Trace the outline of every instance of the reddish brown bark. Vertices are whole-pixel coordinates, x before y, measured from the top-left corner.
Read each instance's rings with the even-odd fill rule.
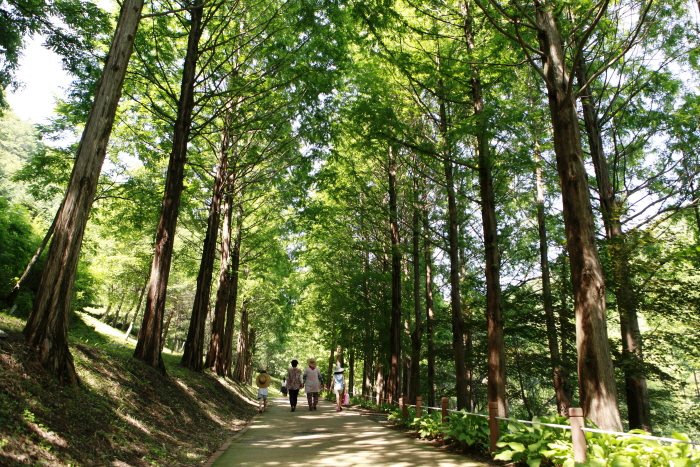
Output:
[[[402,257],[400,249],[396,184],[396,164],[394,150],[390,147],[389,154],[388,176],[389,182],[389,200],[391,251],[391,267],[392,289],[391,312],[389,343],[390,370],[386,384],[387,394],[390,403],[398,401],[400,380],[399,369],[401,350],[401,261]]]
[[[584,167],[580,133],[574,99],[571,92],[570,79],[561,36],[554,16],[552,3],[535,1],[537,22],[540,29],[538,36],[544,64],[543,71],[547,87],[558,173],[562,189],[563,212],[574,295],[574,306],[576,318],[579,385],[582,406],[585,415],[603,429],[620,430],[622,426],[617,403],[617,393],[606,324],[605,284],[594,236],[595,232],[586,172]]]
[[[211,334],[210,343],[205,363],[205,367],[222,375],[216,369],[220,365],[219,360],[223,343],[225,328],[226,308],[230,287],[230,275],[229,271],[230,265],[231,229],[232,205],[231,196],[227,194],[224,198],[222,209],[223,214],[220,245],[220,263],[217,292],[215,303]]]
[[[420,284],[421,274],[420,241],[422,234],[421,212],[419,204],[419,186],[418,181],[414,179],[414,190],[415,196],[413,212],[412,231],[413,284],[414,320],[414,328],[411,334],[411,353],[408,390],[407,395],[410,404],[415,404],[416,396],[420,396],[420,365],[422,334],[422,322],[421,289]]]
[[[247,382],[246,378],[247,370],[248,355],[250,352],[250,339],[252,330],[249,325],[249,314],[247,304],[244,302],[241,312],[241,321],[239,331],[237,349],[237,359],[234,371],[232,377],[235,381],[242,382]]]
[[[197,285],[185,349],[181,361],[181,365],[198,372],[202,371],[202,355],[204,347],[204,335],[206,320],[209,310],[210,295],[220,218],[220,207],[226,180],[227,166],[227,152],[225,148],[219,155],[219,164],[215,179],[203,248],[202,256],[197,281]],[[223,313],[215,308],[214,321],[212,325],[212,331],[210,345],[207,360],[212,352],[212,347],[218,347],[218,337],[223,329]],[[211,366],[210,361],[207,366]]]
[[[488,376],[487,394],[489,403],[494,402],[498,404],[498,416],[506,417],[508,412],[506,396],[505,347],[503,331],[503,323],[500,282],[500,254],[498,240],[495,194],[494,190],[491,159],[485,118],[482,85],[479,71],[476,66],[471,66],[471,86],[472,102],[477,128],[476,132],[479,184],[484,242],[485,271],[487,303],[486,310],[488,342],[487,346]],[[462,2],[462,9],[465,19],[464,30],[465,40],[471,53],[475,48],[472,27],[472,20],[468,2]]]
[[[625,377],[626,396],[630,429],[642,429],[648,432],[652,431],[650,407],[644,367],[641,333],[639,328],[637,312],[637,297],[632,280],[626,237],[622,227],[621,217],[624,209],[618,199],[610,177],[610,171],[603,147],[600,124],[591,93],[584,88],[581,97],[585,127],[597,180],[602,216],[609,244],[609,251],[614,279],[614,291],[620,318],[622,346],[622,367]],[[581,63],[576,71],[578,83],[582,86],[589,81],[585,63]]]
[[[160,350],[167,288],[179,208],[184,182],[184,169],[187,158],[187,147],[191,127],[197,59],[199,54],[198,46],[202,31],[203,6],[200,4],[190,10],[191,21],[186,54],[184,62],[177,116],[174,127],[173,145],[170,157],[160,219],[158,225],[146,305],[135,351],[133,356],[164,372],[165,370]],[[194,342],[187,342],[184,350],[188,352],[188,343],[191,348]]]
[[[457,405],[459,409],[468,407],[469,403],[468,385],[465,356],[464,335],[464,321],[461,307],[459,247],[456,196],[453,171],[453,164],[450,158],[451,154],[449,140],[447,134],[448,127],[445,101],[441,99],[439,105],[440,126],[439,130],[442,136],[444,148],[444,166],[445,184],[448,202],[447,218],[448,228],[448,253],[450,265],[449,279],[451,291],[451,300],[453,351],[455,366]],[[438,89],[442,90],[442,84],[440,80]]]
[[[230,277],[230,287],[227,305],[226,325],[223,344],[221,348],[221,354],[218,359],[220,365],[217,369],[217,374],[223,374],[227,376],[231,376],[231,372],[233,360],[233,339],[235,318],[239,286],[239,276],[240,258],[243,224],[243,210],[241,205],[239,205],[236,226],[236,235],[233,244],[230,269],[229,273]]]
[[[63,383],[74,385],[79,382],[67,343],[68,324],[75,279],[82,241],[90,210],[96,190],[122,88],[123,83],[143,5],[143,0],[124,0],[117,25],[91,110],[82,135],[66,194],[55,220],[55,229],[31,314],[23,331],[38,360],[49,373],[55,376]]]
[[[428,213],[425,209],[423,219],[425,267],[426,275],[425,282],[426,314],[427,352],[428,367],[427,371],[428,385],[428,406],[435,407],[436,402],[436,384],[435,339],[435,320],[433,290],[432,255],[432,246],[430,238],[430,233],[428,221]]]

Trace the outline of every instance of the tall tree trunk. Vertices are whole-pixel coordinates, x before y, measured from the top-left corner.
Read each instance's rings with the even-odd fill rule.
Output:
[[[170,327],[170,324],[172,320],[172,318],[175,312],[175,306],[171,307],[170,312],[163,328],[163,332],[160,341],[161,348],[160,349],[161,354],[165,346]]]
[[[219,164],[215,180],[199,271],[197,281],[197,285],[185,349],[181,361],[181,365],[194,371],[201,372],[203,368],[202,363],[202,356],[204,348],[204,339],[206,319],[209,310],[211,285],[215,259],[220,217],[220,210],[227,174],[227,142],[222,142],[222,150],[219,156]],[[224,314],[215,308],[214,320],[207,360],[212,352],[212,348],[220,346],[219,339],[222,334],[224,323]],[[227,138],[227,132],[224,132],[223,138]]]
[[[365,249],[363,253],[362,271],[364,279],[362,283],[362,297],[364,320],[363,357],[363,372],[362,395],[367,398],[371,398],[373,391],[373,382],[374,378],[373,363],[375,356],[373,341],[374,336],[372,315],[370,303],[368,276],[369,267],[369,249]],[[362,217],[360,220],[361,228],[361,232],[364,232]],[[362,204],[362,197],[360,200]]]
[[[405,397],[409,395],[409,382],[411,375],[411,357],[410,353],[411,351],[410,347],[407,349],[402,346],[401,359],[402,364],[401,369],[401,385],[400,396]],[[403,323],[403,332],[402,341],[406,340],[410,342],[411,338],[411,320],[404,316]],[[410,275],[404,270],[404,276]]]
[[[141,360],[165,373],[165,369],[160,350],[164,311],[179,208],[184,182],[184,168],[187,158],[187,147],[191,127],[197,59],[199,54],[198,46],[202,31],[203,3],[190,8],[190,27],[187,50],[184,62],[177,116],[174,127],[173,144],[169,162],[160,219],[158,225],[145,312],[133,357]],[[189,348],[195,344],[188,341],[185,346],[185,353],[192,352]]]
[[[230,195],[225,194],[222,210],[223,214],[221,234],[220,251],[220,265],[217,292],[214,310],[214,317],[211,332],[210,343],[204,366],[212,371],[216,371],[217,364],[224,338],[225,330],[226,306],[228,302],[228,297],[230,289],[230,275],[229,268],[231,241],[232,200]]]
[[[72,173],[64,199],[57,215],[53,237],[44,267],[33,308],[23,332],[41,365],[63,383],[75,385],[79,382],[68,346],[68,323],[75,278],[82,241],[90,209],[93,201],[122,88],[123,83],[143,5],[143,0],[124,0],[117,25],[89,115],[78,148]]]
[[[112,320],[111,325],[113,328],[116,328],[118,321],[120,312],[124,302],[126,295],[126,290],[122,289],[122,293],[114,316]]]
[[[629,422],[629,429],[642,429],[648,432],[652,431],[650,408],[643,358],[641,333],[639,328],[637,312],[637,295],[634,290],[627,243],[620,219],[624,208],[618,200],[611,180],[609,166],[604,152],[600,124],[589,87],[587,90],[582,90],[581,99],[585,126],[598,186],[601,212],[608,240],[614,280],[614,290],[620,317],[622,345],[622,368],[624,372]],[[575,71],[580,86],[584,86],[588,79],[586,64],[582,61]]]
[[[558,414],[568,418],[571,402],[566,390],[566,384],[567,374],[562,363],[562,358],[559,351],[554,309],[552,297],[548,252],[547,235],[544,206],[544,185],[542,179],[542,172],[538,147],[535,151],[536,163],[536,186],[537,192],[536,197],[540,258],[540,266],[542,274],[542,295],[548,344],[550,353],[550,360]]]
[[[385,389],[385,377],[384,379],[385,372],[383,364],[376,364],[376,381],[375,385],[376,397],[376,404],[379,405],[383,404],[385,401],[385,397],[386,393]]]
[[[451,153],[447,135],[448,126],[445,102],[441,99],[439,104],[440,128],[444,146],[444,165],[445,183],[448,201],[448,234],[450,270],[449,279],[451,291],[453,350],[455,365],[456,388],[457,402],[458,409],[467,408],[469,399],[466,372],[464,340],[464,321],[461,307],[459,246],[456,199],[453,171],[453,164],[450,159]],[[442,90],[442,84],[440,80],[438,89]]]
[[[235,381],[242,382],[246,382],[246,372],[247,356],[249,341],[249,322],[248,324],[249,314],[247,304],[244,303],[241,310],[241,320],[239,330],[237,349],[237,354],[236,365],[232,377]]]
[[[435,408],[436,400],[435,333],[435,321],[433,291],[432,254],[432,247],[429,227],[428,212],[426,208],[423,218],[425,269],[426,273],[425,284],[426,315],[427,351],[428,369],[427,367],[428,389],[428,405]]]
[[[564,251],[560,257],[561,261],[561,275],[560,279],[561,283],[560,292],[559,327],[561,364],[566,375],[572,374],[573,366],[573,358],[570,351],[570,342],[575,341],[576,334],[575,325],[571,326],[571,322],[575,320],[574,314],[568,305],[568,300],[569,292],[568,288],[570,275],[567,267],[568,263],[568,259]],[[564,388],[565,394],[568,400],[572,400],[573,394],[573,387],[567,378],[564,382]]]
[[[422,333],[422,318],[421,295],[420,278],[421,280],[420,242],[422,231],[420,201],[418,180],[414,178],[414,190],[415,196],[413,214],[412,250],[413,264],[413,290],[414,312],[414,328],[411,334],[411,356],[410,379],[407,393],[408,399],[411,404],[415,404],[416,396],[418,396],[420,391],[420,368]]]
[[[239,277],[240,257],[243,229],[243,208],[239,203],[237,211],[238,213],[236,220],[236,233],[232,250],[230,269],[230,287],[226,309],[226,322],[223,345],[221,347],[221,354],[217,359],[220,363],[220,367],[217,367],[217,374],[231,376],[233,360],[233,338],[235,326],[235,319],[239,286]]]
[[[391,254],[391,265],[392,291],[390,333],[389,338],[390,342],[389,346],[390,368],[387,384],[387,392],[390,403],[398,401],[400,380],[399,369],[401,350],[401,263],[402,257],[400,248],[400,239],[398,221],[398,214],[396,184],[396,156],[394,152],[394,148],[390,147],[389,152],[388,177],[389,181],[389,197],[390,233],[392,249]]]
[[[221,230],[221,252],[219,256],[219,280],[216,292],[216,299],[214,305],[214,318],[211,328],[211,336],[209,340],[209,347],[205,361],[204,366],[212,371],[216,370],[225,332],[226,312],[226,306],[231,283],[229,271],[229,264],[231,249],[231,220],[233,213],[233,202],[230,195],[226,192],[226,183],[228,168],[229,134],[227,125],[225,125],[221,139],[221,144],[219,152],[219,166],[216,181],[219,182],[219,175],[222,175],[221,186],[221,194],[223,198],[223,204],[221,208],[223,215]]]
[[[353,344],[350,349],[349,362],[348,367],[349,365],[349,374],[347,382],[347,390],[349,395],[354,396],[354,390],[355,368],[355,358],[356,350]],[[354,338],[353,343],[354,345]]]
[[[333,370],[335,361],[336,351],[336,342],[337,336],[333,333],[330,353],[328,361],[328,365],[326,377],[326,383],[330,386],[331,379],[333,374]],[[341,347],[337,346],[338,350]]]
[[[498,415],[505,418],[508,412],[505,387],[505,347],[503,331],[503,320],[501,302],[500,277],[500,254],[498,244],[495,203],[491,164],[484,136],[478,137],[480,149],[478,148],[480,189],[484,246],[486,283],[487,291],[487,304],[486,308],[488,341],[488,382],[487,389],[489,402],[496,402],[498,406]]]
[[[536,19],[540,30],[538,35],[544,63],[543,70],[547,87],[554,139],[554,146],[562,192],[563,212],[574,294],[574,303],[576,318],[579,388],[584,415],[603,429],[620,431],[622,427],[617,400],[617,393],[606,325],[605,284],[594,236],[595,231],[586,171],[584,165],[579,126],[561,35],[553,13],[553,3],[536,0]]]
[[[244,381],[247,383],[251,383],[253,374],[252,368],[252,364],[254,355],[254,351],[256,343],[256,329],[249,325],[249,329],[247,341],[248,343],[245,354],[244,377]]]
[[[134,315],[130,321],[126,332],[125,333],[124,341],[126,342],[130,336],[132,328],[134,323],[138,318],[141,307],[145,293],[149,278],[147,275],[145,278],[145,282],[141,288],[140,287],[140,292],[138,302],[134,311]]]
[[[474,115],[477,125],[476,137],[477,143],[478,170],[484,244],[485,270],[487,294],[486,316],[487,320],[488,401],[498,403],[498,416],[506,417],[508,411],[505,386],[506,382],[504,341],[500,283],[500,257],[492,167],[487,130],[487,121],[484,112],[482,85],[478,68],[473,64],[471,71],[471,90]],[[472,21],[469,3],[465,1],[462,5],[465,39],[470,52],[475,49],[472,25]]]

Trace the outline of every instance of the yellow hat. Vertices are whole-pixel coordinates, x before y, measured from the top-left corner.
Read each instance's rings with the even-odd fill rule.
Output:
[[[259,388],[266,388],[270,386],[271,382],[271,378],[269,374],[265,373],[260,373],[256,379],[256,383]]]

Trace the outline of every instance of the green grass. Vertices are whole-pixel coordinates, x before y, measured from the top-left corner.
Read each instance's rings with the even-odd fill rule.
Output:
[[[0,313],[0,327],[11,335],[0,344],[0,466],[37,465],[68,466],[185,466],[202,464],[230,435],[242,428],[255,412],[254,389],[236,384],[207,372],[198,374],[179,366],[179,356],[163,353],[168,376],[162,375],[149,366],[132,358],[134,341],[125,342],[123,333],[105,325],[87,315],[79,314],[71,317],[70,345],[81,384],[75,388],[61,386],[33,360],[21,334],[25,321]]]

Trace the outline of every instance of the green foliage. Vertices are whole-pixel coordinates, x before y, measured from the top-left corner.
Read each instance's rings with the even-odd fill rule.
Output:
[[[442,437],[444,427],[442,421],[442,412],[434,411],[432,412],[424,412],[419,420],[414,424],[421,438],[428,438],[432,439]]]
[[[6,87],[15,88],[20,86],[14,76],[19,64],[25,37],[42,33],[45,37],[45,46],[63,57],[64,68],[78,78],[78,82],[86,81],[88,77],[96,78],[92,71],[96,61],[90,59],[94,52],[95,46],[101,35],[105,34],[109,27],[108,15],[92,2],[81,0],[10,0],[3,3],[0,9],[0,59],[0,107],[5,107],[4,93]]]
[[[490,446],[490,438],[489,419],[486,417],[480,417],[462,412],[457,413],[451,413],[448,417],[448,426],[445,432],[445,437],[456,441],[465,448],[473,448],[480,451],[487,451]]]
[[[503,434],[496,445],[501,449],[495,454],[495,459],[516,462],[525,462],[531,467],[539,467],[543,460],[548,458],[550,454],[550,444],[560,444],[570,442],[571,438],[570,430],[539,425],[525,424],[511,420],[507,425],[509,433]],[[533,418],[534,422],[564,425],[568,423],[566,417],[552,416],[537,417]]]
[[[396,426],[410,427],[414,426],[415,420],[416,411],[415,407],[407,407],[407,416],[403,418],[403,412],[400,407],[394,406],[389,412],[387,420],[393,422]]]
[[[34,250],[38,245],[39,239],[33,228],[29,215],[26,209],[18,205],[12,205],[0,196],[0,300],[8,294],[23,271]]]
[[[635,467],[639,466],[658,467],[666,466],[679,467],[692,467],[700,465],[700,449],[692,449],[690,444],[682,443],[661,444],[659,441],[633,437],[585,432],[588,446],[587,455],[587,465],[595,467]],[[672,438],[685,441],[690,441],[687,435],[673,432]],[[629,432],[644,435],[649,435],[641,430],[633,430]]]
[[[539,467],[542,463],[573,467],[577,465],[596,467],[694,467],[700,465],[700,450],[692,448],[690,444],[684,443],[663,444],[656,440],[649,440],[638,437],[585,432],[587,444],[587,461],[583,464],[575,464],[570,430],[537,425],[532,425],[511,421],[508,425],[508,433],[501,436],[497,445],[501,449],[494,455],[494,459],[526,464],[531,467]],[[534,422],[557,424],[568,424],[565,417],[550,416],[533,418]],[[687,435],[675,432],[671,436],[677,440],[690,441]],[[649,435],[641,430],[633,430],[628,433]]]

